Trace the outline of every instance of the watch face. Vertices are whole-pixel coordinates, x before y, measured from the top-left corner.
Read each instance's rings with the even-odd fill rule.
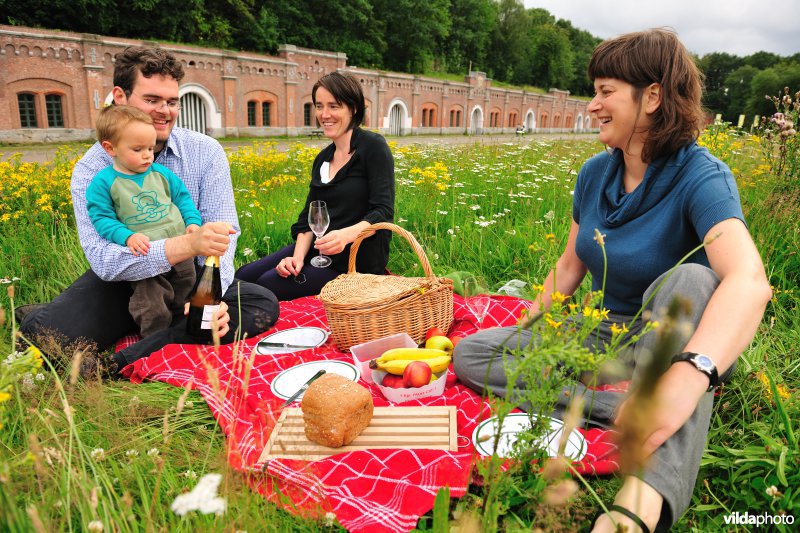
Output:
[[[709,372],[715,368],[713,361],[708,357],[704,355],[699,355],[694,358],[694,360],[698,368],[704,371]]]

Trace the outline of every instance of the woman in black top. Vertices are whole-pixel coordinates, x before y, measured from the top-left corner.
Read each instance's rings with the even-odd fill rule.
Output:
[[[393,222],[395,191],[393,158],[385,140],[381,135],[359,128],[365,113],[365,100],[359,83],[349,75],[333,72],[321,78],[313,87],[312,94],[317,120],[326,136],[334,141],[320,152],[313,163],[311,183],[305,205],[291,231],[295,243],[239,269],[236,278],[259,284],[271,290],[281,301],[318,294],[326,283],[347,270],[350,246],[362,230],[375,222]],[[385,273],[391,232],[382,230],[361,241],[355,267],[359,272],[377,274]],[[330,215],[330,225],[326,234],[315,241],[308,224],[308,205],[315,200],[325,201]],[[311,258],[320,254],[329,256],[333,262],[328,268],[318,268],[308,264]]]

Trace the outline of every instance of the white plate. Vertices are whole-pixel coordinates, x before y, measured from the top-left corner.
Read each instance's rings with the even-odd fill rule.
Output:
[[[280,353],[289,353],[317,347],[325,343],[329,335],[329,331],[316,327],[296,327],[274,333],[265,337],[259,341],[255,348],[255,352],[262,355]],[[283,343],[291,345],[296,345],[301,347],[271,347],[266,345],[266,343]]]
[[[500,431],[500,440],[497,447],[497,455],[501,457],[508,457],[512,455],[513,446],[517,439],[517,435],[530,429],[530,422],[529,415],[524,413],[511,413],[504,418]],[[488,456],[492,455],[497,434],[498,424],[497,416],[480,422],[473,433],[472,440],[476,449],[481,455]],[[545,448],[549,456],[556,456],[563,429],[563,421],[548,417],[550,421],[550,430],[540,439],[540,445]],[[580,460],[586,455],[586,444],[583,435],[574,429],[568,437],[564,455],[574,461]]]
[[[271,391],[277,396],[283,399],[287,399],[295,393],[315,374],[320,370],[324,369],[329,373],[335,373],[353,381],[358,381],[360,373],[357,367],[352,364],[343,361],[333,360],[321,360],[300,364],[285,370],[276,376],[271,383]],[[302,399],[302,395],[295,400]]]

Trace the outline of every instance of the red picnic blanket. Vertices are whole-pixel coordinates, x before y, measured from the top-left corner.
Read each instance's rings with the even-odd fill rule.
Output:
[[[253,348],[261,337],[272,332],[300,326],[328,327],[322,304],[315,296],[281,303],[281,316],[275,327],[261,336],[233,345],[221,346],[216,353],[212,347],[192,345],[171,345],[126,367],[123,372],[134,382],[157,380],[184,387],[190,384],[200,391],[228,439],[229,463],[238,470],[245,472],[252,487],[271,501],[292,511],[310,516],[319,516],[332,511],[343,526],[351,531],[390,532],[407,531],[415,527],[420,516],[431,510],[439,488],[449,487],[451,496],[460,497],[466,493],[476,453],[471,443],[472,433],[479,422],[492,416],[489,404],[479,395],[462,384],[450,373],[444,395],[407,402],[403,405],[453,405],[457,407],[457,428],[461,447],[457,452],[417,449],[372,450],[343,453],[319,461],[271,460],[265,465],[256,464],[280,415],[283,401],[270,391],[270,382],[282,371],[298,364],[321,359],[334,359],[353,362],[352,355],[337,350],[330,338],[322,347],[285,354],[253,355]],[[612,440],[612,431],[597,429],[579,429],[586,439],[587,455],[576,466],[579,472],[589,474],[608,474],[618,470],[617,449]],[[515,325],[530,302],[508,296],[492,296],[489,312],[482,327]],[[461,297],[454,296],[454,323],[449,334],[466,335],[475,332],[475,326]],[[375,406],[389,405],[376,386],[368,384]]]

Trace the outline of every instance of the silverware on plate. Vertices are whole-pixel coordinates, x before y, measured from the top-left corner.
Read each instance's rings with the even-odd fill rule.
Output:
[[[280,342],[260,341],[257,345],[257,347],[284,349],[299,349],[297,348],[306,349],[315,348],[317,345],[306,345],[286,343]]]
[[[324,374],[326,373],[326,369],[321,369],[302,385],[298,391],[288,398],[284,404],[282,404],[282,407],[285,407],[289,405],[293,402],[308,389],[309,385]]]

